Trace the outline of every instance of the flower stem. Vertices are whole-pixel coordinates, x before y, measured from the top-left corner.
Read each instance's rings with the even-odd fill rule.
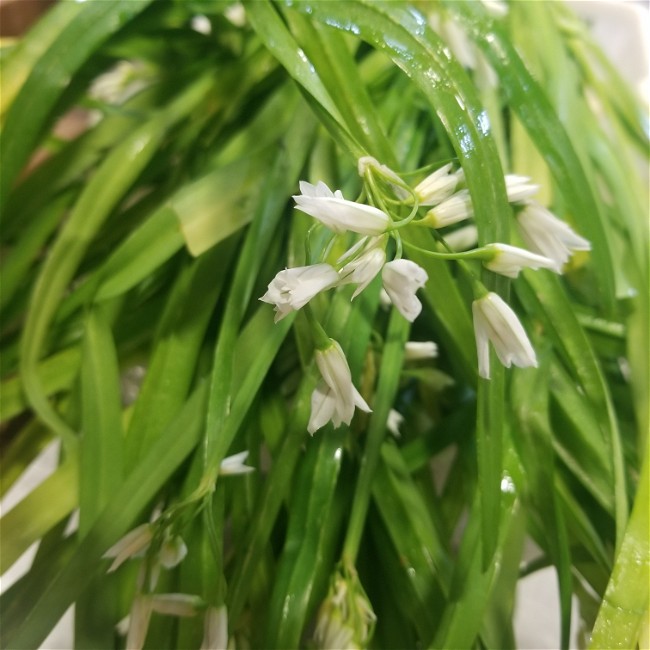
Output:
[[[375,409],[368,430],[365,447],[361,463],[347,531],[342,553],[342,562],[344,566],[354,566],[359,549],[372,490],[372,485],[386,431],[386,419],[398,385],[403,352],[409,329],[409,323],[394,309],[389,323],[376,394]]]

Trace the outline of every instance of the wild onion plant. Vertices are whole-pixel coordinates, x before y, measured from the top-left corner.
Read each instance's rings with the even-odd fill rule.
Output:
[[[257,0],[240,5],[222,0],[91,0],[59,3],[22,39],[2,49],[2,491],[6,492],[47,444],[60,442],[58,467],[2,519],[2,572],[40,539],[30,571],[2,594],[2,648],[37,648],[71,604],[75,605],[74,648],[514,648],[513,613],[518,580],[548,565],[557,573],[561,628],[556,647],[569,648],[573,598],[578,600],[582,645],[594,648],[645,648],[648,641],[648,138],[646,109],[591,39],[587,28],[560,2]],[[60,124],[74,113],[83,121],[74,137],[60,137]],[[532,540],[539,554],[524,561],[525,540]]]

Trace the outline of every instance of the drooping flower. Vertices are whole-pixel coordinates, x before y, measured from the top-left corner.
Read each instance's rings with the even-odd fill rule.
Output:
[[[245,462],[249,453],[248,451],[244,451],[225,458],[222,462],[221,461],[219,474],[223,476],[228,475],[235,475],[253,472],[256,468],[246,465]]]
[[[308,426],[308,430],[311,435],[331,420],[336,428],[343,423],[350,424],[356,407],[366,412],[371,412],[370,408],[352,383],[351,374],[347,360],[339,344],[335,341],[330,339],[331,345],[323,350],[316,350],[315,359],[321,374],[322,379],[312,394],[311,403],[311,414]]]
[[[204,620],[204,634],[200,648],[200,650],[226,650],[228,646],[228,624],[227,609],[225,605],[218,607],[211,606],[207,608]]]
[[[366,288],[379,272],[385,264],[386,256],[385,250],[382,239],[376,238],[368,243],[364,252],[346,264],[339,272],[339,285],[350,284],[356,284],[358,285],[351,299],[353,299]],[[346,257],[350,251],[347,252],[342,259]]]
[[[300,181],[301,194],[293,196],[297,209],[315,218],[336,233],[341,233],[348,231],[366,235],[378,235],[386,231],[390,224],[390,219],[387,214],[375,207],[358,203],[344,199],[340,189],[333,193],[322,180],[315,186],[305,181]]]
[[[590,242],[577,234],[566,224],[541,205],[535,202],[528,202],[523,210],[518,213],[516,219],[518,230],[523,240],[530,249],[555,261],[560,269],[569,259],[573,250],[581,250],[585,251],[591,249]]]
[[[495,253],[492,258],[484,262],[484,266],[493,272],[513,278],[517,277],[523,268],[539,269],[544,268],[560,273],[561,269],[555,260],[539,255],[517,247],[499,243],[494,243],[483,247]]]
[[[279,272],[268,286],[268,290],[259,300],[275,305],[275,322],[279,321],[293,311],[301,308],[309,302],[316,294],[333,286],[338,282],[339,276],[335,269],[328,264],[318,264],[307,266],[291,268]]]
[[[167,593],[163,594],[156,594],[152,599],[151,605],[152,611],[161,614],[180,617],[190,617],[195,616],[204,604],[203,600],[198,596],[190,594],[178,593]]]
[[[522,202],[538,192],[540,186],[530,182],[531,178],[514,174],[509,174],[505,176],[506,191],[509,203],[515,203]]]
[[[386,426],[390,433],[396,438],[400,438],[401,436],[400,428],[404,421],[404,416],[395,409],[390,409],[387,419]]]
[[[410,341],[405,344],[405,353],[404,357],[405,361],[412,361],[436,358],[438,355],[438,347],[435,342],[431,341],[420,342]]]
[[[445,234],[444,238],[445,242],[450,249],[457,252],[464,251],[476,247],[478,240],[478,228],[473,224],[469,224],[458,228],[452,232]]]
[[[451,173],[452,163],[448,163],[428,176],[417,185],[414,190],[421,206],[433,206],[439,204],[451,196],[454,192],[462,176],[462,170],[458,173]]]
[[[139,594],[134,598],[129,616],[129,625],[126,643],[127,650],[140,650],[144,647],[152,612],[152,596],[147,594]]]
[[[179,535],[167,537],[162,543],[158,555],[158,560],[164,568],[169,569],[176,566],[186,557],[188,550],[186,545],[183,540]]]
[[[486,379],[490,379],[490,367],[489,342],[491,341],[499,359],[505,367],[509,367],[513,364],[519,367],[537,367],[536,354],[519,320],[512,309],[508,305],[498,294],[490,292],[473,302],[472,307],[480,376]]]
[[[144,551],[149,545],[153,536],[153,530],[151,525],[147,523],[138,526],[125,535],[106,551],[103,556],[105,558],[113,558],[114,560],[108,570],[109,573],[114,571],[127,560]]]
[[[451,225],[464,220],[473,216],[473,207],[468,189],[463,189],[450,196],[432,209],[428,211],[425,220],[426,224],[436,229]]]
[[[427,282],[428,275],[420,266],[410,260],[400,259],[388,263],[383,267],[382,274],[383,285],[393,304],[408,321],[413,322],[420,313],[422,306],[415,292]]]

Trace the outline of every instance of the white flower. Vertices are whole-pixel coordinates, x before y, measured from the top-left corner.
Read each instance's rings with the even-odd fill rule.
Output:
[[[387,419],[386,426],[392,435],[396,438],[400,438],[401,436],[400,428],[404,420],[404,416],[395,409],[390,409]]]
[[[458,228],[452,232],[445,234],[444,239],[448,247],[453,251],[464,251],[476,247],[478,240],[478,229],[474,224],[470,224]]]
[[[206,610],[204,622],[204,634],[200,650],[226,650],[228,645],[228,619],[226,605],[218,607],[211,606]]]
[[[418,289],[424,286],[428,278],[427,273],[417,264],[409,260],[401,259],[387,263],[383,268],[382,275],[383,285],[393,304],[408,321],[413,322],[423,307],[415,294]]]
[[[377,243],[382,239],[376,239],[370,241],[365,251],[360,255],[348,263],[339,271],[340,285],[352,283],[358,285],[351,299],[353,299],[364,290],[384,266],[386,258],[384,246]],[[353,249],[343,256],[344,260]]]
[[[150,544],[153,534],[152,528],[150,524],[142,524],[131,531],[124,536],[104,553],[103,558],[115,558],[108,570],[109,573],[114,571],[127,560],[145,550]]]
[[[434,228],[440,228],[465,220],[473,215],[473,207],[468,189],[463,189],[449,197],[427,213],[426,218],[426,223]]]
[[[523,201],[529,198],[539,190],[539,185],[533,184],[528,181],[532,180],[528,177],[513,174],[505,175],[505,180],[507,196],[510,203],[515,203]]]
[[[529,202],[524,209],[517,214],[517,224],[519,233],[526,244],[534,251],[555,261],[560,268],[567,262],[571,255],[571,250],[591,250],[590,242],[578,235],[566,224],[541,205],[534,202]]]
[[[161,614],[182,617],[190,617],[196,615],[203,604],[202,598],[194,595],[179,593],[169,593],[165,594],[158,594],[154,596],[151,602],[151,610]]]
[[[481,298],[473,302],[472,307],[479,366],[479,375],[486,379],[490,379],[489,340],[493,344],[498,358],[505,367],[509,367],[513,364],[519,367],[538,367],[535,352],[519,320],[513,311],[497,293],[490,292]]]
[[[291,268],[279,272],[268,286],[268,290],[259,300],[275,305],[275,322],[279,321],[292,311],[300,309],[312,299],[316,294],[333,286],[338,282],[339,276],[335,269],[326,263],[307,266]]]
[[[248,451],[244,451],[228,457],[221,462],[219,474],[223,476],[226,475],[235,475],[247,473],[255,471],[255,467],[247,466],[245,463],[249,453]]]
[[[484,266],[493,272],[513,278],[517,277],[522,268],[530,268],[534,269],[547,268],[559,273],[562,270],[554,260],[535,254],[523,249],[505,244],[497,243],[486,245],[485,248],[493,251],[494,255],[490,260],[484,262]]]
[[[188,550],[182,538],[178,535],[173,537],[169,537],[163,541],[158,555],[158,559],[160,563],[164,568],[169,569],[176,566],[186,557]]]
[[[336,233],[350,231],[366,235],[377,235],[385,232],[390,224],[390,219],[387,214],[377,208],[344,199],[340,189],[333,193],[322,180],[316,186],[301,180],[300,185],[301,195],[294,195],[298,210],[302,211],[315,218]]]
[[[460,179],[462,178],[462,174],[454,173],[450,173],[452,167],[452,163],[448,163],[428,176],[416,186],[414,191],[417,196],[421,206],[435,206],[451,196],[455,191]]]
[[[431,341],[422,342],[410,341],[405,344],[405,361],[412,361],[436,358],[438,355],[438,348],[435,342]]]
[[[324,350],[316,350],[315,359],[323,380],[319,384],[312,394],[311,405],[311,414],[307,430],[312,434],[331,420],[336,428],[342,423],[350,424],[354,412],[355,406],[366,412],[372,411],[352,383],[350,370],[345,356],[339,344],[331,339],[331,345]]]
[[[143,594],[138,594],[134,599],[129,616],[129,627],[125,646],[127,650],[140,650],[143,648],[146,638],[152,611],[152,596]]]

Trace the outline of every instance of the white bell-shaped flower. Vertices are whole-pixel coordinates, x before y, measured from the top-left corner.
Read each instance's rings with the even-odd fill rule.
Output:
[[[108,570],[109,573],[114,571],[127,560],[141,553],[148,548],[153,536],[153,529],[151,525],[147,523],[138,526],[129,532],[119,540],[104,553],[103,557],[115,559]]]
[[[339,276],[336,270],[328,264],[318,264],[307,266],[291,268],[279,272],[268,286],[268,290],[259,300],[270,304],[274,304],[276,313],[275,322],[279,321],[293,311],[301,308],[309,302],[316,294],[333,286],[338,282]]]
[[[490,292],[474,301],[472,307],[480,376],[486,379],[490,379],[490,365],[489,344],[491,340],[499,359],[505,367],[509,367],[513,364],[519,367],[537,367],[536,354],[519,320],[514,312],[504,300],[496,293]]]
[[[386,255],[383,240],[386,238],[374,238],[368,243],[365,250],[358,256],[343,266],[339,272],[339,285],[350,284],[356,284],[358,285],[352,297],[352,300],[367,287],[380,271],[384,265],[386,260]],[[343,256],[345,260],[356,246]]]
[[[382,274],[383,285],[392,303],[408,321],[413,322],[420,313],[422,306],[415,292],[427,282],[428,275],[420,266],[410,260],[400,259],[388,263],[383,267]]]
[[[435,358],[438,356],[438,347],[436,343],[432,341],[410,341],[405,344],[405,352],[404,357],[405,361],[414,361],[425,360]]]
[[[484,266],[493,272],[513,278],[517,277],[523,268],[539,269],[544,268],[560,273],[562,269],[555,260],[539,255],[517,247],[499,243],[494,243],[483,247],[493,252],[494,256],[489,260],[484,262]]]
[[[509,174],[505,176],[506,191],[509,203],[516,203],[524,201],[539,191],[539,185],[531,183],[529,177],[513,174]]]
[[[211,606],[207,608],[204,620],[204,634],[200,650],[226,650],[228,646],[228,619],[226,605],[218,607]]]
[[[463,189],[450,196],[428,212],[425,219],[427,224],[436,229],[451,225],[472,217],[474,213],[470,195],[468,189]]]
[[[331,420],[336,428],[342,423],[350,424],[356,407],[366,412],[371,412],[370,408],[352,383],[351,374],[347,360],[339,344],[331,339],[331,345],[323,350],[316,350],[315,359],[321,374],[322,379],[312,394],[311,405],[311,415],[307,430],[312,434]]]
[[[381,210],[372,206],[361,204],[344,199],[340,189],[333,193],[322,180],[315,186],[305,181],[300,181],[301,194],[293,196],[297,209],[315,218],[336,233],[341,233],[348,231],[366,235],[378,235],[386,231],[391,222],[389,216]]]
[[[433,206],[439,204],[451,196],[455,191],[460,179],[462,178],[462,173],[451,173],[452,163],[448,163],[428,176],[417,185],[414,190],[419,202],[421,206]]]
[[[524,209],[519,212],[516,219],[518,230],[523,240],[531,250],[555,261],[560,268],[565,265],[574,250],[591,250],[590,242],[577,234],[563,221],[559,219],[548,210],[536,202],[529,202]]]

